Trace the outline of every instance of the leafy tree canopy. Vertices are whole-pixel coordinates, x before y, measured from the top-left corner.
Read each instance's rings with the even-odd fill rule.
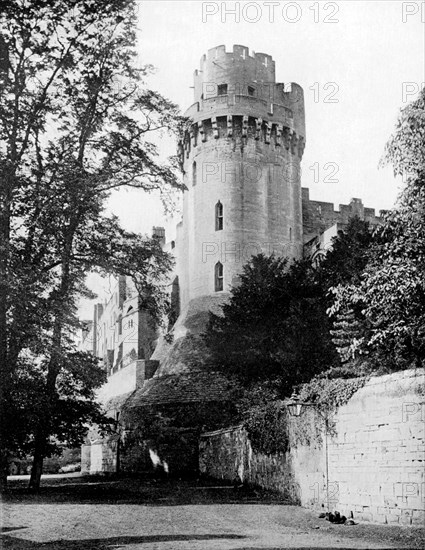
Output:
[[[425,191],[425,88],[416,100],[401,111],[395,133],[388,142],[383,163],[392,163],[395,174],[411,174],[394,209],[387,213],[383,226],[378,230],[368,265],[360,280],[351,285],[340,285],[334,289],[335,301],[329,312],[334,315],[355,308],[360,309],[363,317],[363,335],[359,338],[352,338],[350,343],[352,356],[366,356],[372,367],[392,370],[412,367],[423,367],[425,358]]]
[[[47,370],[47,364],[28,354],[19,359],[18,365],[13,374],[11,397],[9,401],[9,407],[3,420],[8,425],[14,428],[8,432],[8,446],[18,456],[25,456],[34,452],[34,436],[41,419],[48,418],[50,437],[45,450],[46,457],[61,451],[64,444],[70,447],[75,447],[81,445],[88,425],[95,423],[102,429],[108,430],[111,426],[109,420],[103,415],[100,404],[95,401],[95,390],[106,381],[105,371],[100,367],[96,358],[85,352],[68,351],[63,353],[63,363],[57,380],[54,398],[46,402],[45,390]],[[46,416],[46,407],[49,408]]]
[[[331,247],[327,252],[320,266],[319,275],[321,276],[323,285],[327,288],[340,284],[357,282],[360,278],[368,262],[370,252],[370,248],[373,241],[373,232],[368,222],[362,220],[357,216],[350,218],[347,225],[344,229],[339,231],[338,236],[333,238]]]
[[[113,190],[126,186],[138,188],[148,192],[158,190],[169,207],[171,189],[181,189],[175,157],[163,162],[153,135],[178,131],[183,122],[176,105],[147,87],[143,81],[153,68],[138,63],[135,37],[136,21],[134,0],[5,0],[1,5],[0,62],[0,396],[2,417],[15,406],[10,401],[17,374],[27,353],[35,355],[37,368],[32,379],[40,389],[45,406],[37,416],[37,429],[32,434],[37,469],[31,481],[35,487],[39,484],[43,456],[48,452],[50,435],[57,433],[52,412],[62,391],[61,382],[72,348],[70,334],[77,325],[76,305],[80,296],[89,294],[83,282],[88,271],[132,276],[139,291],[142,304],[158,320],[167,309],[165,287],[160,282],[171,266],[171,257],[163,252],[157,240],[125,231],[116,217],[106,214],[107,199]],[[3,471],[9,442],[7,433],[14,430],[12,417],[12,426],[2,422],[0,429],[1,466]],[[92,368],[94,378],[86,381],[90,387],[97,384]]]
[[[318,281],[314,270],[308,261],[295,262],[290,265],[286,259],[261,254],[254,257],[244,267],[240,279],[240,285],[232,289],[230,299],[222,308],[223,315],[211,314],[205,338],[207,345],[211,350],[215,366],[227,374],[236,376],[246,385],[263,380],[279,380],[281,395],[289,394],[293,385],[309,379],[315,374],[331,366],[337,359],[330,337],[323,288]]]

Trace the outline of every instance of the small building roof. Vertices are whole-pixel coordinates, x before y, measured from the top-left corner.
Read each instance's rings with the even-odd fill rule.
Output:
[[[182,403],[229,401],[231,398],[232,382],[219,373],[214,373],[202,371],[189,371],[176,374],[172,374],[154,377],[146,382],[143,387],[135,391],[125,404],[125,408],[129,408]]]

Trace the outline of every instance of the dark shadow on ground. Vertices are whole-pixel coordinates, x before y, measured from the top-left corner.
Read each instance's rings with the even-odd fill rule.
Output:
[[[117,505],[136,504],[143,506],[222,505],[282,505],[279,525],[283,530],[287,528],[316,533],[318,538],[322,534],[334,535],[344,540],[346,544],[355,548],[358,541],[378,543],[385,547],[409,550],[425,548],[425,529],[419,526],[377,525],[360,522],[356,526],[336,525],[317,518],[317,512],[306,510],[298,506],[290,505],[279,495],[265,491],[247,487],[236,487],[216,480],[194,479],[188,480],[156,479],[151,476],[146,475],[131,478],[79,477],[42,480],[42,489],[40,494],[29,494],[26,488],[27,480],[16,480],[10,484],[9,491],[4,497],[4,503],[23,505],[50,505],[57,506],[61,504],[88,505]],[[102,550],[110,539],[99,541],[97,546],[86,546],[94,541],[58,541],[42,546],[38,543],[21,546],[26,542],[10,536],[4,536],[5,543],[9,540],[9,546],[3,546],[15,550],[28,550],[32,548],[76,550]],[[255,546],[237,550],[258,550]]]
[[[37,550],[41,549],[46,550],[109,550],[114,547],[136,544],[147,544],[151,543],[193,541],[225,540],[243,539],[247,537],[233,534],[225,534],[219,535],[209,534],[201,535],[163,535],[141,536],[121,536],[98,539],[68,540],[59,540],[47,542],[38,542],[5,535],[0,538],[0,540],[3,544],[2,548],[12,550]]]
[[[243,536],[229,534],[219,535],[207,535],[174,535],[140,536],[123,536],[99,539],[71,540],[59,540],[47,542],[37,542],[30,540],[20,539],[6,535],[0,539],[3,543],[2,548],[11,550],[109,550],[114,547],[121,547],[125,545],[173,542],[220,540],[243,539]],[[358,547],[348,548],[344,546],[320,547],[292,547],[281,546],[279,547],[236,547],[231,550],[300,550],[300,548],[304,550],[358,550]],[[380,549],[383,550],[394,550],[394,547]],[[404,548],[404,550],[416,550],[414,549]]]
[[[152,506],[204,505],[218,504],[290,504],[280,495],[246,486],[234,487],[228,484],[221,484],[215,480],[190,480],[156,479],[151,476],[144,476],[140,478],[112,479],[85,477],[66,479],[48,479],[42,482],[40,493],[36,494],[29,492],[23,479],[9,484],[9,490],[4,496],[4,502],[24,504],[70,504],[74,503],[99,505],[104,504],[116,505],[137,504]]]
[[[4,533],[17,530],[25,529],[28,528],[24,526],[21,526],[17,527],[1,527],[1,533]]]

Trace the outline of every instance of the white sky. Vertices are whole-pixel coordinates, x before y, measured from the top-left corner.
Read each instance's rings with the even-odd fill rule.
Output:
[[[377,210],[390,208],[394,203],[400,183],[394,180],[391,169],[377,169],[385,143],[393,130],[400,107],[415,98],[417,93],[403,97],[403,91],[418,90],[425,81],[425,2],[404,2],[396,0],[317,2],[306,0],[274,2],[276,7],[267,6],[272,2],[212,2],[177,0],[143,0],[138,3],[140,64],[150,63],[157,67],[157,73],[149,79],[149,86],[178,104],[183,111],[193,103],[193,71],[199,67],[200,57],[211,48],[224,43],[230,52],[234,44],[246,45],[250,50],[270,54],[276,62],[276,78],[278,82],[296,82],[304,88],[305,99],[307,143],[302,163],[302,186],[310,188],[311,199],[333,202],[336,208],[354,197],[362,198],[364,204]],[[153,225],[165,225],[168,240],[174,237],[174,227],[179,218],[165,220],[159,200],[137,191],[121,191],[111,198],[110,207],[128,229],[149,234]],[[339,182],[325,182],[325,163],[336,163],[339,172],[332,177]],[[162,154],[175,154],[175,144],[164,141]],[[319,168],[319,181],[314,182],[314,171],[308,168],[316,163]],[[323,101],[337,87],[337,92],[330,99],[337,99],[336,104]],[[229,10],[239,10],[241,21],[237,22]],[[325,18],[339,22],[324,22]]]

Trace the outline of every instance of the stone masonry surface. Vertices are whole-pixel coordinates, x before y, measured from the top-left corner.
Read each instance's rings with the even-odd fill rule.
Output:
[[[425,373],[422,369],[408,371],[372,378],[344,406],[340,407],[331,421],[333,428],[327,436],[328,485],[326,481],[326,435],[322,433],[322,443],[313,440],[309,445],[293,446],[286,455],[264,455],[253,452],[244,430],[240,427],[202,435],[200,446],[200,470],[211,477],[233,480],[237,478],[266,488],[275,489],[302,505],[318,509],[326,509],[328,500],[330,509],[337,510],[347,516],[374,522],[405,525],[423,525],[425,521],[425,415],[424,393]],[[309,422],[306,418],[292,418],[288,427],[290,439],[296,431],[295,422]]]

